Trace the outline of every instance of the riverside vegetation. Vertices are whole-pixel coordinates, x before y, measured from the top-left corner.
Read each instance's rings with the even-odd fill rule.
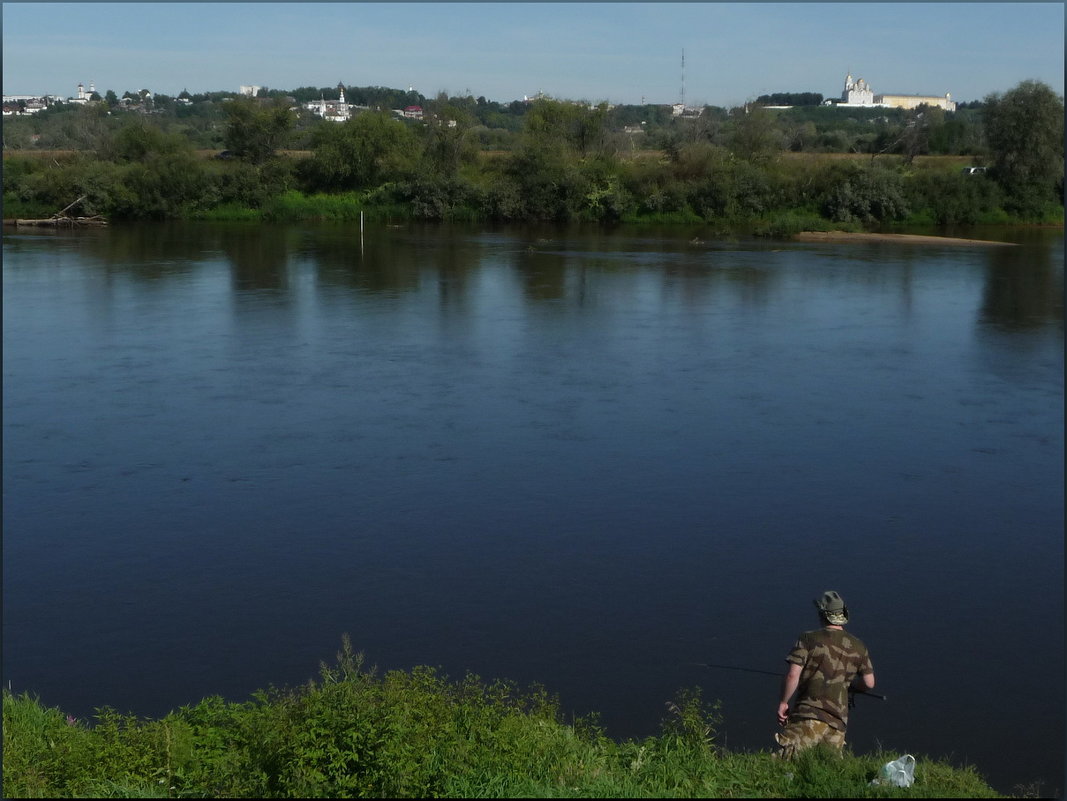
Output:
[[[101,707],[92,726],[45,706],[27,694],[3,693],[3,796],[9,798],[110,797],[142,798],[425,797],[742,797],[854,798],[865,797],[1000,797],[972,767],[955,768],[943,760],[918,758],[915,784],[907,789],[870,785],[881,765],[899,755],[884,753],[839,756],[817,749],[785,763],[764,752],[729,752],[716,743],[717,704],[705,704],[698,689],[682,690],[668,706],[660,734],[641,740],[614,741],[598,726],[595,717],[565,720],[556,700],[539,687],[521,689],[507,681],[485,682],[473,675],[454,683],[427,666],[377,675],[344,637],[335,665],[321,664],[319,679],[297,688],[259,690],[244,704],[211,697],[152,721]]]
[[[402,119],[369,106],[344,123],[326,122],[292,106],[296,99],[273,90],[255,98],[205,96],[178,108],[170,98],[147,96],[139,111],[122,110],[116,98],[75,109],[61,107],[4,122],[4,218],[46,217],[79,199],[77,213],[123,219],[307,220],[398,220],[656,222],[702,223],[721,229],[743,225],[756,234],[787,235],[802,230],[1014,222],[1063,224],[1063,100],[1041,81],[1024,81],[1013,89],[949,113],[939,109],[837,109],[821,105],[772,110],[758,103],[730,110],[706,106],[699,116],[671,118],[669,107],[592,105],[548,98],[508,106],[444,94],[427,101],[425,120]],[[226,158],[206,158],[202,148],[221,145]],[[961,165],[986,165],[989,171],[964,175]],[[365,102],[405,103],[402,93]],[[361,89],[347,89],[350,102],[359,101]]]

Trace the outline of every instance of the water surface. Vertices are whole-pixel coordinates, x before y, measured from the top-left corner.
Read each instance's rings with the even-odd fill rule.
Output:
[[[1001,790],[1040,780],[1045,793],[1063,789],[1063,232],[978,232],[1019,241],[1014,248],[722,241],[676,229],[391,228],[287,227],[174,225],[4,235],[4,679],[81,718],[103,704],[153,717],[212,694],[243,701],[257,688],[303,682],[336,653],[343,632],[381,669],[437,665],[447,674],[541,682],[577,715],[597,710],[610,735],[652,735],[678,689],[697,685],[724,705],[721,737],[732,749],[770,748],[779,685],[773,677],[693,667],[705,661],[778,671],[798,631],[816,625],[811,599],[832,587],[850,603],[853,631],[870,645],[884,703],[862,698],[852,715],[851,746],[943,756],[975,766]]]

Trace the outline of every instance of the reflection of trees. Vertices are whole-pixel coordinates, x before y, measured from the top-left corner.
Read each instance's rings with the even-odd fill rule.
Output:
[[[666,286],[678,288],[683,299],[691,306],[702,304],[721,292],[732,292],[744,306],[764,306],[768,300],[772,286],[777,280],[777,272],[756,264],[731,265],[724,268],[724,262],[730,260],[729,256],[711,255],[711,261],[696,263],[688,261],[663,266],[663,280]]]
[[[287,289],[287,269],[293,234],[292,229],[265,225],[162,222],[119,225],[80,236],[86,257],[99,261],[108,273],[128,275],[134,278],[152,280],[189,274],[190,264],[200,268],[220,250],[231,263],[233,282],[236,289]]]
[[[568,269],[567,259],[559,254],[539,252],[533,245],[526,250],[516,254],[515,265],[521,278],[524,296],[529,300],[562,300],[566,295],[566,280]]]
[[[1053,243],[1044,243],[1033,247],[1001,248],[991,249],[980,317],[980,321],[1011,329],[1025,329],[1063,322],[1063,278],[1062,269],[1057,270],[1053,260]]]
[[[392,228],[375,225],[367,228],[361,241],[358,228],[316,228],[305,231],[304,255],[315,263],[321,284],[345,286],[366,292],[393,293],[418,290],[423,274],[436,274],[442,302],[451,303],[465,296],[467,275],[480,264],[482,245],[444,226],[430,224]]]
[[[427,255],[427,262],[437,267],[439,298],[442,306],[462,308],[467,295],[467,279],[470,272],[480,266],[484,247],[479,243],[461,235],[440,236],[440,228],[427,228],[435,234],[435,243]]]
[[[250,226],[228,226],[217,231],[219,246],[231,263],[233,284],[236,290],[277,289],[288,290],[288,266],[290,250],[290,228],[265,225]]]
[[[85,243],[84,254],[88,257],[99,261],[109,274],[122,274],[137,278],[154,280],[188,273],[189,264],[202,262],[205,250],[204,238],[198,226],[181,223],[160,222],[113,226],[80,238]],[[194,235],[189,234],[191,227],[198,229]]]
[[[366,231],[361,244],[358,222],[354,228],[316,228],[305,231],[304,255],[314,263],[320,284],[340,286],[372,292],[399,292],[416,290],[419,284],[419,250],[396,230],[379,228]]]

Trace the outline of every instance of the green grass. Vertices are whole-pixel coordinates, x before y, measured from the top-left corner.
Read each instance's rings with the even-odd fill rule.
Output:
[[[189,215],[192,220],[223,222],[260,222],[264,218],[261,210],[234,203],[227,203],[208,209],[199,210]]]
[[[848,231],[857,232],[862,230],[862,226],[855,222],[846,223],[832,221],[813,211],[797,210],[770,213],[755,223],[752,227],[752,233],[757,236],[763,236],[775,238],[787,238],[804,231]]]
[[[538,686],[522,689],[507,681],[484,682],[475,675],[453,682],[427,666],[377,675],[345,639],[335,665],[322,664],[319,679],[297,688],[270,688],[239,704],[212,697],[153,721],[120,714],[108,708],[98,709],[93,725],[72,719],[27,694],[3,693],[3,796],[7,798],[126,797],[204,798],[359,797],[548,798],[571,797],[718,797],[722,798],[999,797],[974,770],[919,757],[915,785],[909,789],[873,787],[868,783],[894,754],[839,755],[815,749],[788,763],[764,753],[726,752],[717,742],[718,706],[704,704],[698,690],[682,691],[671,705],[660,734],[640,740],[613,741],[591,717],[566,722],[555,699]]]

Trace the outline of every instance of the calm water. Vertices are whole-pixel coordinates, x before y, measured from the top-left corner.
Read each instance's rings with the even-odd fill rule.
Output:
[[[73,233],[4,231],[3,270],[3,680],[81,718],[103,704],[153,717],[213,693],[244,701],[257,688],[305,681],[339,649],[342,632],[381,670],[431,664],[449,674],[543,682],[575,714],[597,710],[610,735],[639,738],[654,733],[677,689],[695,686],[723,702],[722,740],[737,750],[770,748],[778,684],[773,677],[692,667],[704,661],[778,671],[797,633],[816,624],[811,599],[833,587],[850,603],[853,630],[870,645],[884,702],[860,699],[849,732],[853,747],[944,756],[976,767],[1001,790],[1040,779],[1045,794],[1064,788],[1063,377],[1063,231],[991,232],[1022,244],[1013,248],[790,244],[753,240],[691,242],[693,231],[418,228],[346,227],[245,227],[158,225]]]

